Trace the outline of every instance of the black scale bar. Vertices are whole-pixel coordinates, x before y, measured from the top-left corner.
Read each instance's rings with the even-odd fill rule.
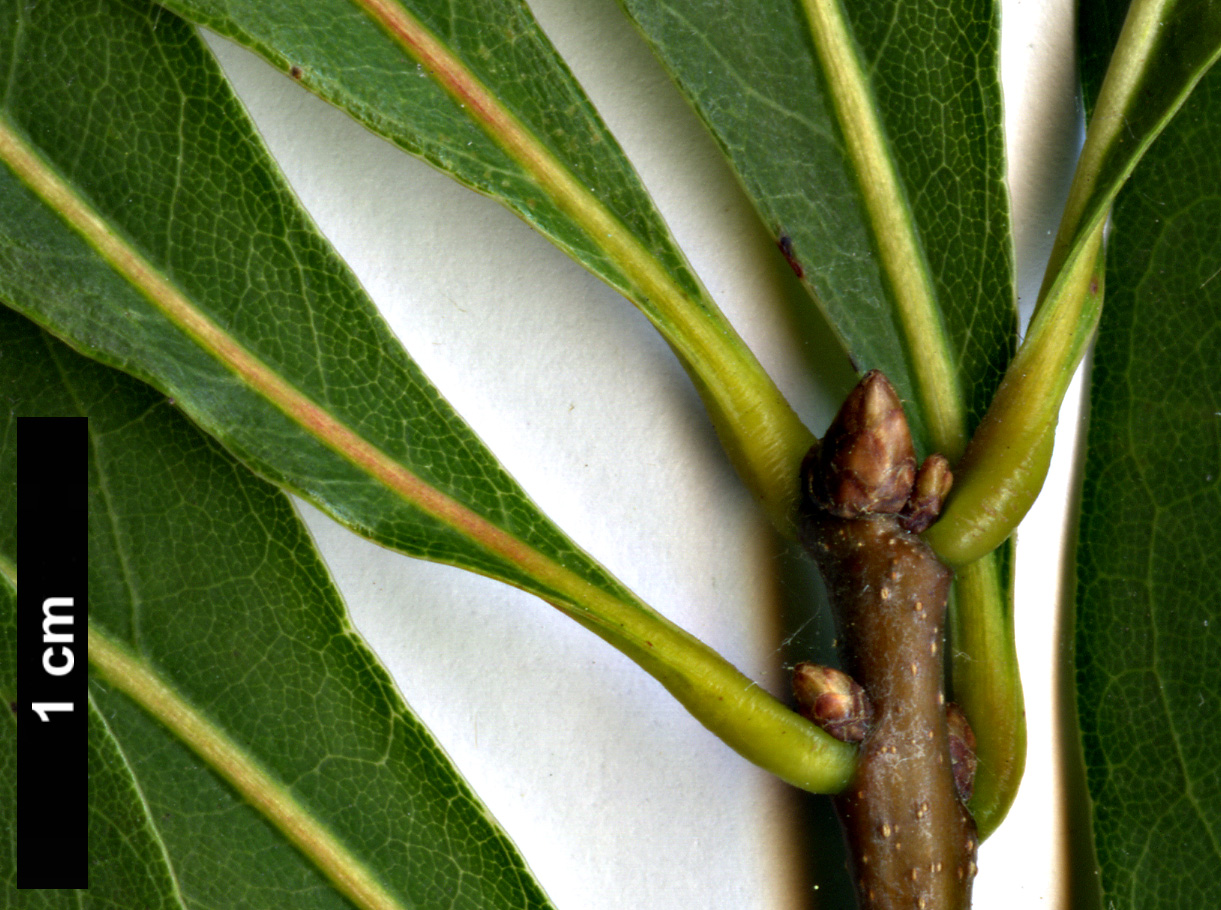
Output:
[[[87,521],[88,439],[85,418],[18,418],[18,715],[17,882],[19,888],[84,888],[88,886],[87,641]]]

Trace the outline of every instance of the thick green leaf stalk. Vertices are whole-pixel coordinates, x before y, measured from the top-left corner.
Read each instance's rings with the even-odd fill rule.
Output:
[[[943,461],[934,456],[917,472],[912,442],[899,399],[882,373],[869,373],[847,399],[817,454],[812,454],[802,474],[809,494],[801,539],[823,573],[836,616],[846,669],[863,688],[874,716],[863,739],[856,774],[836,803],[853,858],[860,906],[866,910],[959,910],[969,907],[978,838],[965,802],[970,789],[969,731],[957,713],[959,733],[952,737],[944,694],[944,624],[952,573],[914,532],[937,509],[950,480]]]
[[[927,536],[940,557],[955,567],[965,566],[993,550],[1011,534],[1036,499],[1048,472],[1058,414],[1070,381],[1099,325],[1103,301],[1103,231],[1110,205],[1139,162],[1221,54],[1221,5],[1163,0],[1135,0],[1129,6],[1100,86],[1096,66],[1086,93],[1098,88],[1089,127],[1030,328],[958,467],[959,481],[942,519]]]

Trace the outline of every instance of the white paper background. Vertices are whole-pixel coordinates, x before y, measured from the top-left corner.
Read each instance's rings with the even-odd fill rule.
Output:
[[[411,354],[547,513],[652,606],[706,641],[775,694],[785,694],[783,610],[802,599],[803,582],[727,464],[689,382],[664,344],[631,306],[503,209],[400,153],[241,50],[212,42],[296,190],[330,240],[350,263]],[[843,861],[807,839],[804,813],[826,809],[752,767],[719,743],[628,660],[530,595],[464,572],[404,558],[365,543],[305,505],[301,508],[361,628],[419,714],[511,835],[559,909],[599,910],[657,907],[771,910],[843,906],[817,869]],[[630,156],[698,273],[809,425],[821,432],[850,380],[844,356],[826,341],[803,343],[795,310],[808,305],[714,146],[612,0],[534,0],[535,13]],[[1060,635],[1057,617],[1060,543],[1074,441],[1062,431],[1049,487],[1022,529],[1016,617],[1031,732],[1027,777],[1009,821],[981,850],[976,908],[1066,908],[1060,766],[1054,735]],[[1072,53],[1072,4],[1066,0],[1005,0],[1003,63],[1017,255],[1024,315],[1032,304],[1080,136]],[[1075,428],[1075,390],[1062,425]]]

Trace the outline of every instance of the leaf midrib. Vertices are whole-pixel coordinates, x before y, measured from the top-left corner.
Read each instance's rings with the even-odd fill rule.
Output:
[[[138,704],[185,743],[292,842],[337,888],[357,905],[368,910],[407,910],[406,906],[392,896],[365,865],[353,855],[334,833],[312,816],[269,771],[187,701],[172,686],[91,623],[88,635],[89,662],[102,678]]]
[[[1098,193],[1098,178],[1126,136],[1130,136],[1127,114],[1140,102],[1149,67],[1159,52],[1165,52],[1166,22],[1173,22],[1176,0],[1133,0],[1113,52],[1095,106],[1035,310],[1035,317],[1055,304],[1061,275],[1068,270],[1069,261],[1089,241],[1089,237],[1107,218],[1111,204],[1148,149],[1173,118],[1199,81],[1221,56],[1221,42],[1214,49],[1210,58],[1199,67],[1194,78],[1185,83],[1174,102],[1166,107],[1162,118],[1137,141],[1123,166]]]
[[[0,117],[0,155],[29,187],[167,319],[308,434],[407,502],[459,532],[484,550],[527,570],[532,576],[579,602],[587,598],[592,587],[588,582],[544,556],[514,536],[428,484],[328,412],[251,353],[193,305],[187,297],[137,251],[114,233],[99,215],[40,156],[21,139],[6,118]]]
[[[1144,77],[1156,45],[1157,23],[1173,0],[1136,0],[1130,9],[1113,61],[1118,59],[1119,65],[1109,66],[1089,125],[1090,133],[1082,149],[1052,255],[1045,276],[1044,296],[1049,297],[1053,284],[1062,272],[1070,252],[1099,220],[1105,218],[1109,203],[1125,179],[1120,179],[1108,194],[1101,198],[1107,205],[1099,205],[1088,225],[1081,225],[1081,219],[1094,199],[1095,179],[1106,159],[1114,149],[1126,125],[1126,113],[1136,101],[1136,91]],[[1141,156],[1138,152],[1124,178]]]
[[[449,526],[475,546],[521,572],[497,577],[537,594],[623,651],[664,684],[697,718],[750,759],[796,785],[822,792],[842,786],[854,762],[855,751],[832,739],[753,684],[721,656],[629,594],[612,593],[553,559],[424,481],[303,394],[193,306],[190,300],[109,226],[12,127],[7,119],[0,115],[0,157],[26,185],[169,322],[307,434],[405,502]],[[783,744],[779,754],[764,744]]]
[[[391,0],[352,0],[399,44],[453,98],[485,133],[530,175],[533,181],[564,214],[572,218],[595,246],[601,248],[631,282],[637,292],[677,328],[678,332],[659,326],[685,362],[712,361],[716,375],[726,378],[732,376],[725,331],[733,332],[701,288],[699,308],[662,265],[610,210],[486,87],[470,69],[405,8]]]
[[[730,456],[749,487],[764,504],[775,527],[791,536],[796,492],[790,478],[814,439],[760,363],[716,304],[670,238],[679,264],[670,268],[531,130],[527,128],[460,58],[396,0],[350,0],[390,35],[506,154],[523,168],[537,187],[583,232],[588,241],[605,255],[628,283],[627,296],[652,322],[691,375]]]
[[[934,450],[956,460],[966,445],[966,408],[947,334],[920,239],[878,113],[878,108],[838,0],[802,0],[802,5],[849,158],[852,163],[868,217],[870,230],[898,312],[906,349]]]

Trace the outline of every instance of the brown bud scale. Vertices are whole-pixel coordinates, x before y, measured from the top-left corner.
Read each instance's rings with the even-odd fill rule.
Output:
[[[862,687],[844,673],[836,669],[803,662],[794,668],[792,685],[801,713],[834,737],[845,742],[860,743],[867,734],[873,715],[872,707]]]
[[[916,475],[916,459],[908,425],[897,392],[882,373],[871,370],[848,396],[818,448],[817,469],[808,475],[807,489],[819,506],[833,515],[849,518],[872,514],[898,513],[908,501]]]
[[[952,769],[956,787],[960,798],[964,804],[969,803],[973,792],[974,781],[977,768],[977,760],[975,752],[976,740],[965,714],[957,704],[949,703],[945,705]]]
[[[948,461],[943,455],[933,454],[926,459],[917,473],[912,493],[900,516],[900,524],[904,529],[913,533],[920,533],[932,525],[940,514],[943,503],[950,490],[953,480]]]

